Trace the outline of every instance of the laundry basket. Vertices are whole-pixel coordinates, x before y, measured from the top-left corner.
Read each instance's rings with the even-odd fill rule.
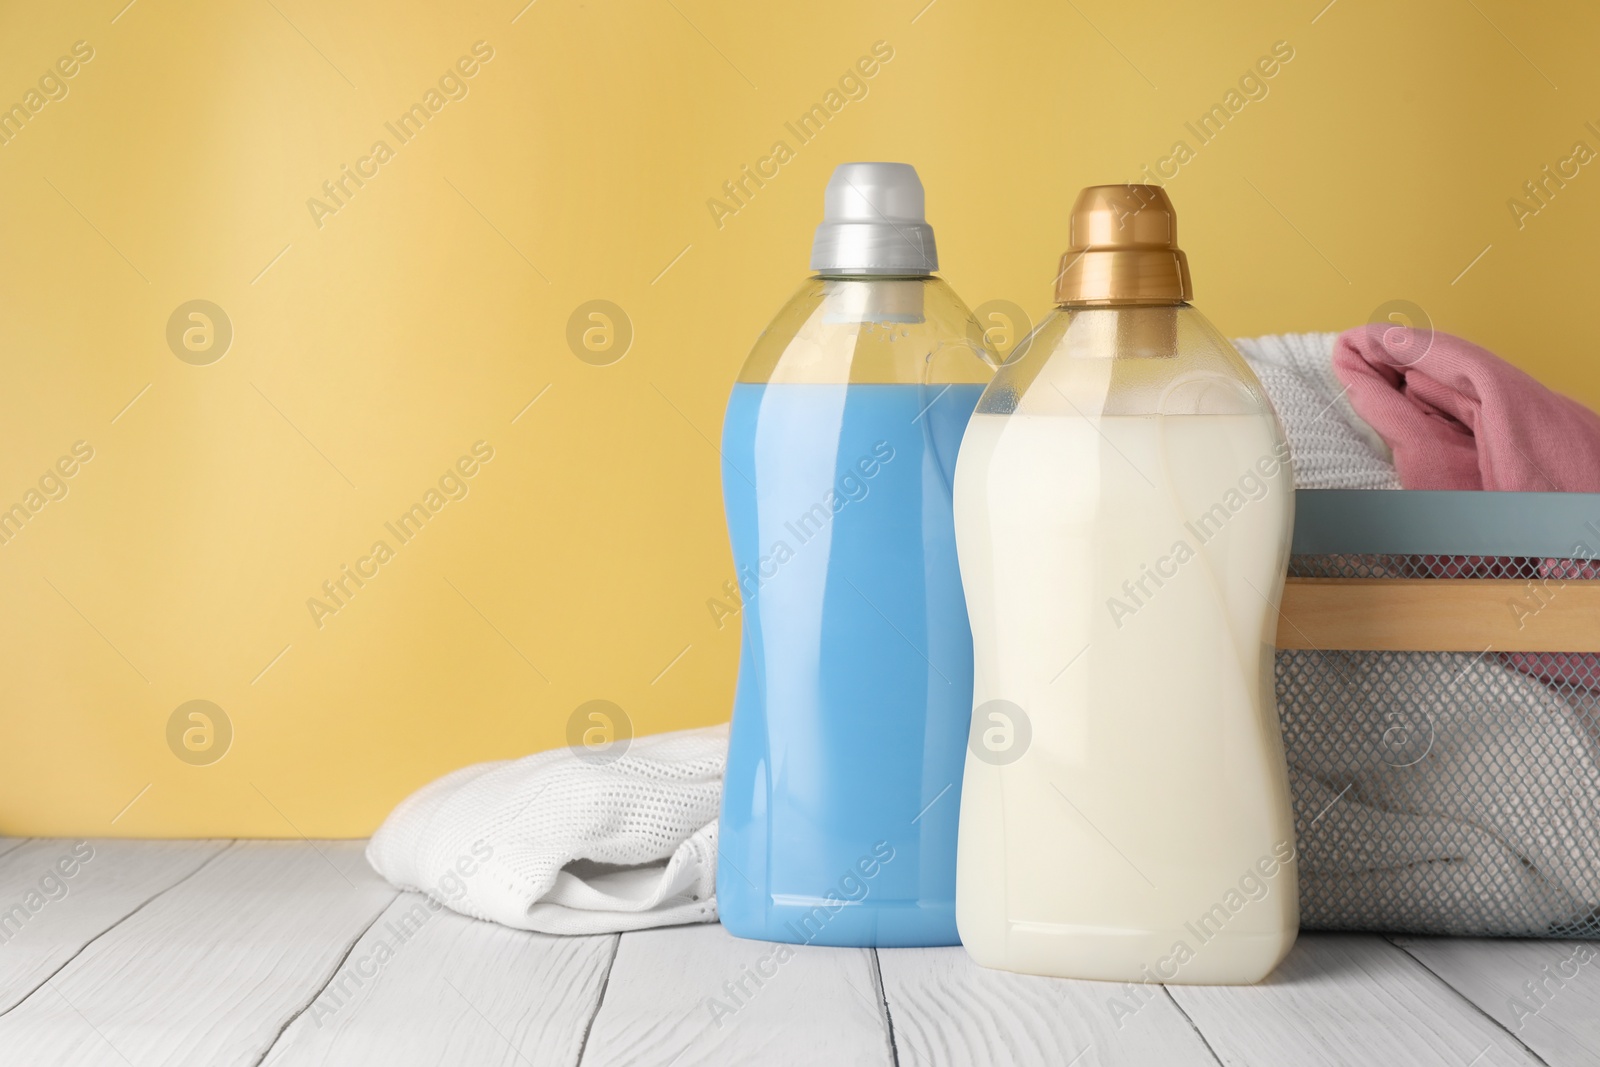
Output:
[[[1301,490],[1278,637],[1276,691],[1294,798],[1300,864],[1302,928],[1487,936],[1600,938],[1600,562],[1600,494]]]

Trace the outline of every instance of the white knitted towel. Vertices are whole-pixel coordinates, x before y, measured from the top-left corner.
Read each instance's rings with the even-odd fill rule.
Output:
[[[515,760],[478,764],[455,771],[414,792],[391,813],[367,847],[367,859],[375,870],[398,888],[419,891],[463,914],[517,928],[559,934],[592,934],[715,920],[716,827],[727,744],[727,726],[634,738],[624,754],[607,761],[563,748]]]
[[[1299,651],[1278,653],[1278,681],[1290,694],[1289,778],[1299,809],[1315,819],[1299,840],[1302,920],[1308,928],[1365,929],[1464,935],[1545,933],[1589,920],[1600,903],[1600,822],[1587,814],[1600,791],[1600,774],[1571,709],[1555,690],[1476,653],[1368,653]],[[1412,733],[1400,759],[1381,742],[1397,725]]]
[[[1400,482],[1389,450],[1377,433],[1356,414],[1334,372],[1331,359],[1336,333],[1283,334],[1234,341],[1236,346],[1258,377],[1277,411],[1290,445],[1297,489],[1400,489]]]

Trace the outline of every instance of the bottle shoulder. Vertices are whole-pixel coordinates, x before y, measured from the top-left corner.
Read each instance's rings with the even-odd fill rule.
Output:
[[[889,384],[988,383],[997,362],[974,315],[940,277],[840,278],[813,276],[803,283],[758,338],[738,377],[740,383],[845,384]]]
[[[1196,309],[1186,303],[1149,307],[1059,308],[1047,316],[1001,368],[979,408],[979,413],[1087,416],[1210,415],[1270,415],[1273,409],[1257,377],[1231,343]]]

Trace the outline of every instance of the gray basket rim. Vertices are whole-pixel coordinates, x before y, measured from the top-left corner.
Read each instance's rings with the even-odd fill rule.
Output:
[[[1600,494],[1585,493],[1383,490],[1300,490],[1296,492],[1293,554],[1298,555],[1371,554],[1416,555],[1470,555],[1578,559],[1600,559]]]

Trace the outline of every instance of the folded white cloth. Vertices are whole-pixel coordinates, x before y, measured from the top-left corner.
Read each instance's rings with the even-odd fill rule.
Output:
[[[379,874],[401,889],[420,891],[460,913],[517,928],[559,934],[592,934],[715,920],[716,827],[727,744],[727,726],[721,726],[634,738],[624,753],[611,760],[562,748],[515,760],[479,764],[455,771],[413,793],[392,812],[367,846],[367,860]]]
[[[1488,657],[1470,653],[1278,652],[1277,670],[1292,791],[1307,825],[1299,838],[1302,922],[1309,929],[1362,929],[1459,935],[1560,933],[1592,920],[1600,901],[1600,824],[1588,811],[1600,791],[1600,773],[1569,706],[1556,691]]]
[[[1380,437],[1355,412],[1333,370],[1332,353],[1337,333],[1310,333],[1235,339],[1234,343],[1258,377],[1278,413],[1290,446],[1297,488],[1322,489],[1400,489],[1400,483],[1390,452]]]

